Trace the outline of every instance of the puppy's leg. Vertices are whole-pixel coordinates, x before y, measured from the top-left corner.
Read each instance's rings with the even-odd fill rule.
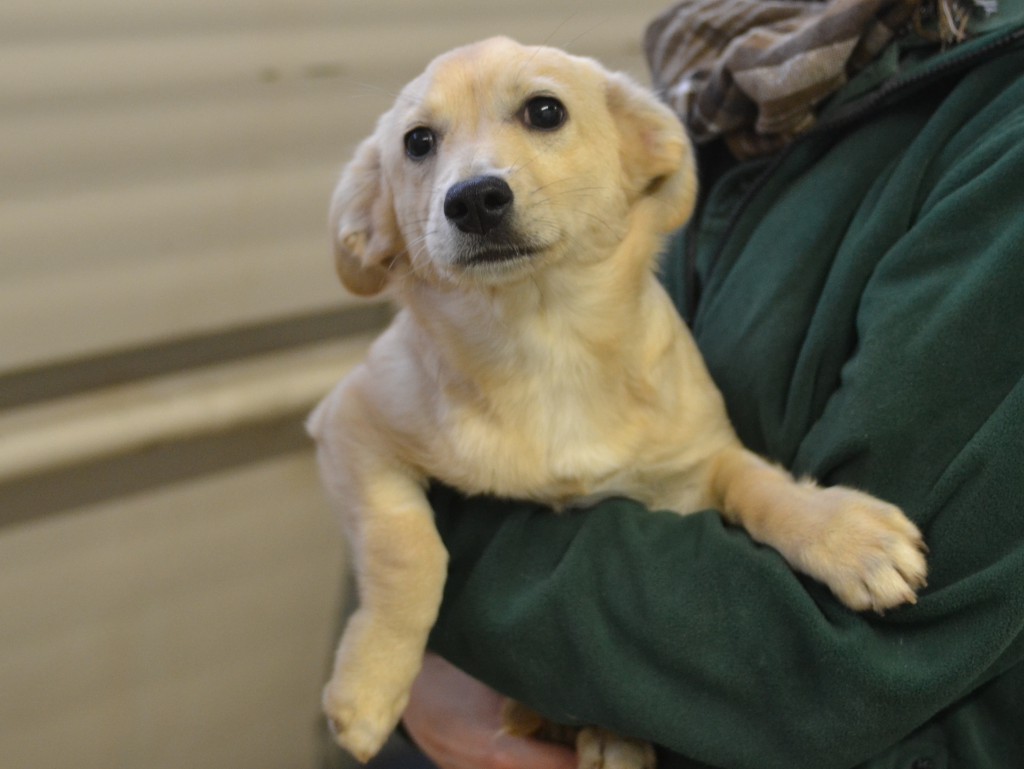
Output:
[[[712,460],[710,483],[713,499],[729,520],[743,526],[753,538],[778,550],[793,567],[825,583],[843,603],[857,611],[871,609],[880,612],[895,606],[916,601],[915,590],[925,585],[926,568],[923,541],[917,527],[896,507],[864,493],[844,487],[821,488],[808,481],[797,482],[788,473],[737,445],[722,451]]]
[[[411,685],[421,666],[428,633],[436,618],[446,575],[447,554],[434,526],[432,513],[419,485],[412,479],[397,473],[379,473],[362,483],[359,498],[344,501],[354,508],[355,520],[349,528],[355,560],[360,605],[348,623],[337,651],[333,673],[323,692],[323,706],[339,744],[364,763],[377,753],[396,725],[408,700]]]
[[[514,700],[507,700],[502,714],[505,731],[510,734],[575,746],[578,760],[578,769],[654,769],[656,762],[653,746],[643,741],[624,738],[611,731],[596,727],[575,728],[553,723],[529,708]]]
[[[578,762],[578,769],[654,769],[657,761],[652,744],[643,741],[624,738],[610,731],[595,727],[587,727],[580,730],[576,743]]]
[[[571,746],[575,745],[579,728],[558,724],[549,720],[530,708],[515,700],[507,699],[504,704],[502,711],[502,725],[504,733],[519,737],[530,737],[541,740]]]

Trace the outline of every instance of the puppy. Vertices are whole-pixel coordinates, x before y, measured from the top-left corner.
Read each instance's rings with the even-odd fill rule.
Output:
[[[856,610],[889,608],[913,600],[927,572],[919,532],[896,507],[854,490],[798,481],[741,446],[693,341],[653,272],[663,236],[685,223],[695,202],[695,178],[691,150],[678,119],[646,90],[592,61],[545,47],[524,47],[508,39],[492,39],[442,55],[406,87],[343,172],[329,213],[338,273],[345,287],[362,296],[388,290],[402,309],[359,366],[316,408],[309,421],[326,487],[340,509],[353,548],[360,602],[343,635],[323,704],[340,744],[364,762],[378,751],[403,710],[441,600],[447,557],[423,491],[431,478],[469,492],[535,500],[559,508],[614,494],[683,513],[712,508],[782,554],[793,567],[825,583],[843,603]],[[581,748],[604,737],[599,731],[583,730]],[[650,763],[650,750],[639,750],[636,763]]]

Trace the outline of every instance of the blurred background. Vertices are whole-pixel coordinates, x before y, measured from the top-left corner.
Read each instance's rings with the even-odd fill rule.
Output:
[[[388,307],[347,299],[334,278],[325,226],[327,201],[341,165],[403,84],[443,49],[498,33],[591,55],[646,80],[640,45],[643,26],[666,5],[655,0],[476,0],[147,0],[5,0],[0,9],[0,764],[11,769],[262,769],[344,766],[347,760],[325,740],[317,701],[348,599],[344,545],[321,493],[301,420],[310,407],[351,366],[389,316]],[[381,763],[406,767],[410,759],[396,747]]]

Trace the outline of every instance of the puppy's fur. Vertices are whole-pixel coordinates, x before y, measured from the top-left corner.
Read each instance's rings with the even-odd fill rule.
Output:
[[[897,508],[857,491],[803,483],[741,447],[696,347],[652,270],[662,237],[686,221],[695,200],[695,180],[690,147],[676,117],[643,88],[591,61],[545,47],[523,47],[508,39],[493,39],[444,54],[407,86],[348,165],[335,192],[330,215],[340,279],[361,296],[389,290],[402,309],[361,365],[321,403],[309,420],[326,486],[342,512],[357,568],[360,603],[344,634],[323,703],[341,744],[363,761],[375,754],[404,709],[440,601],[447,559],[423,491],[432,477],[465,491],[537,500],[559,507],[618,493],[683,513],[712,507],[784,556],[792,566],[822,581],[851,608],[882,610],[912,600],[926,572],[919,532]]]

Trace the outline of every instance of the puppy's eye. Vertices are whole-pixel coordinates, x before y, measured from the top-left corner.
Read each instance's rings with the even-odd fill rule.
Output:
[[[406,153],[411,159],[418,160],[425,158],[433,152],[436,145],[436,137],[434,133],[431,129],[424,127],[418,127],[408,132],[404,138],[404,142]]]
[[[541,96],[530,99],[526,104],[523,113],[523,120],[527,126],[544,131],[559,129],[567,119],[567,111],[563,104],[553,97]]]

